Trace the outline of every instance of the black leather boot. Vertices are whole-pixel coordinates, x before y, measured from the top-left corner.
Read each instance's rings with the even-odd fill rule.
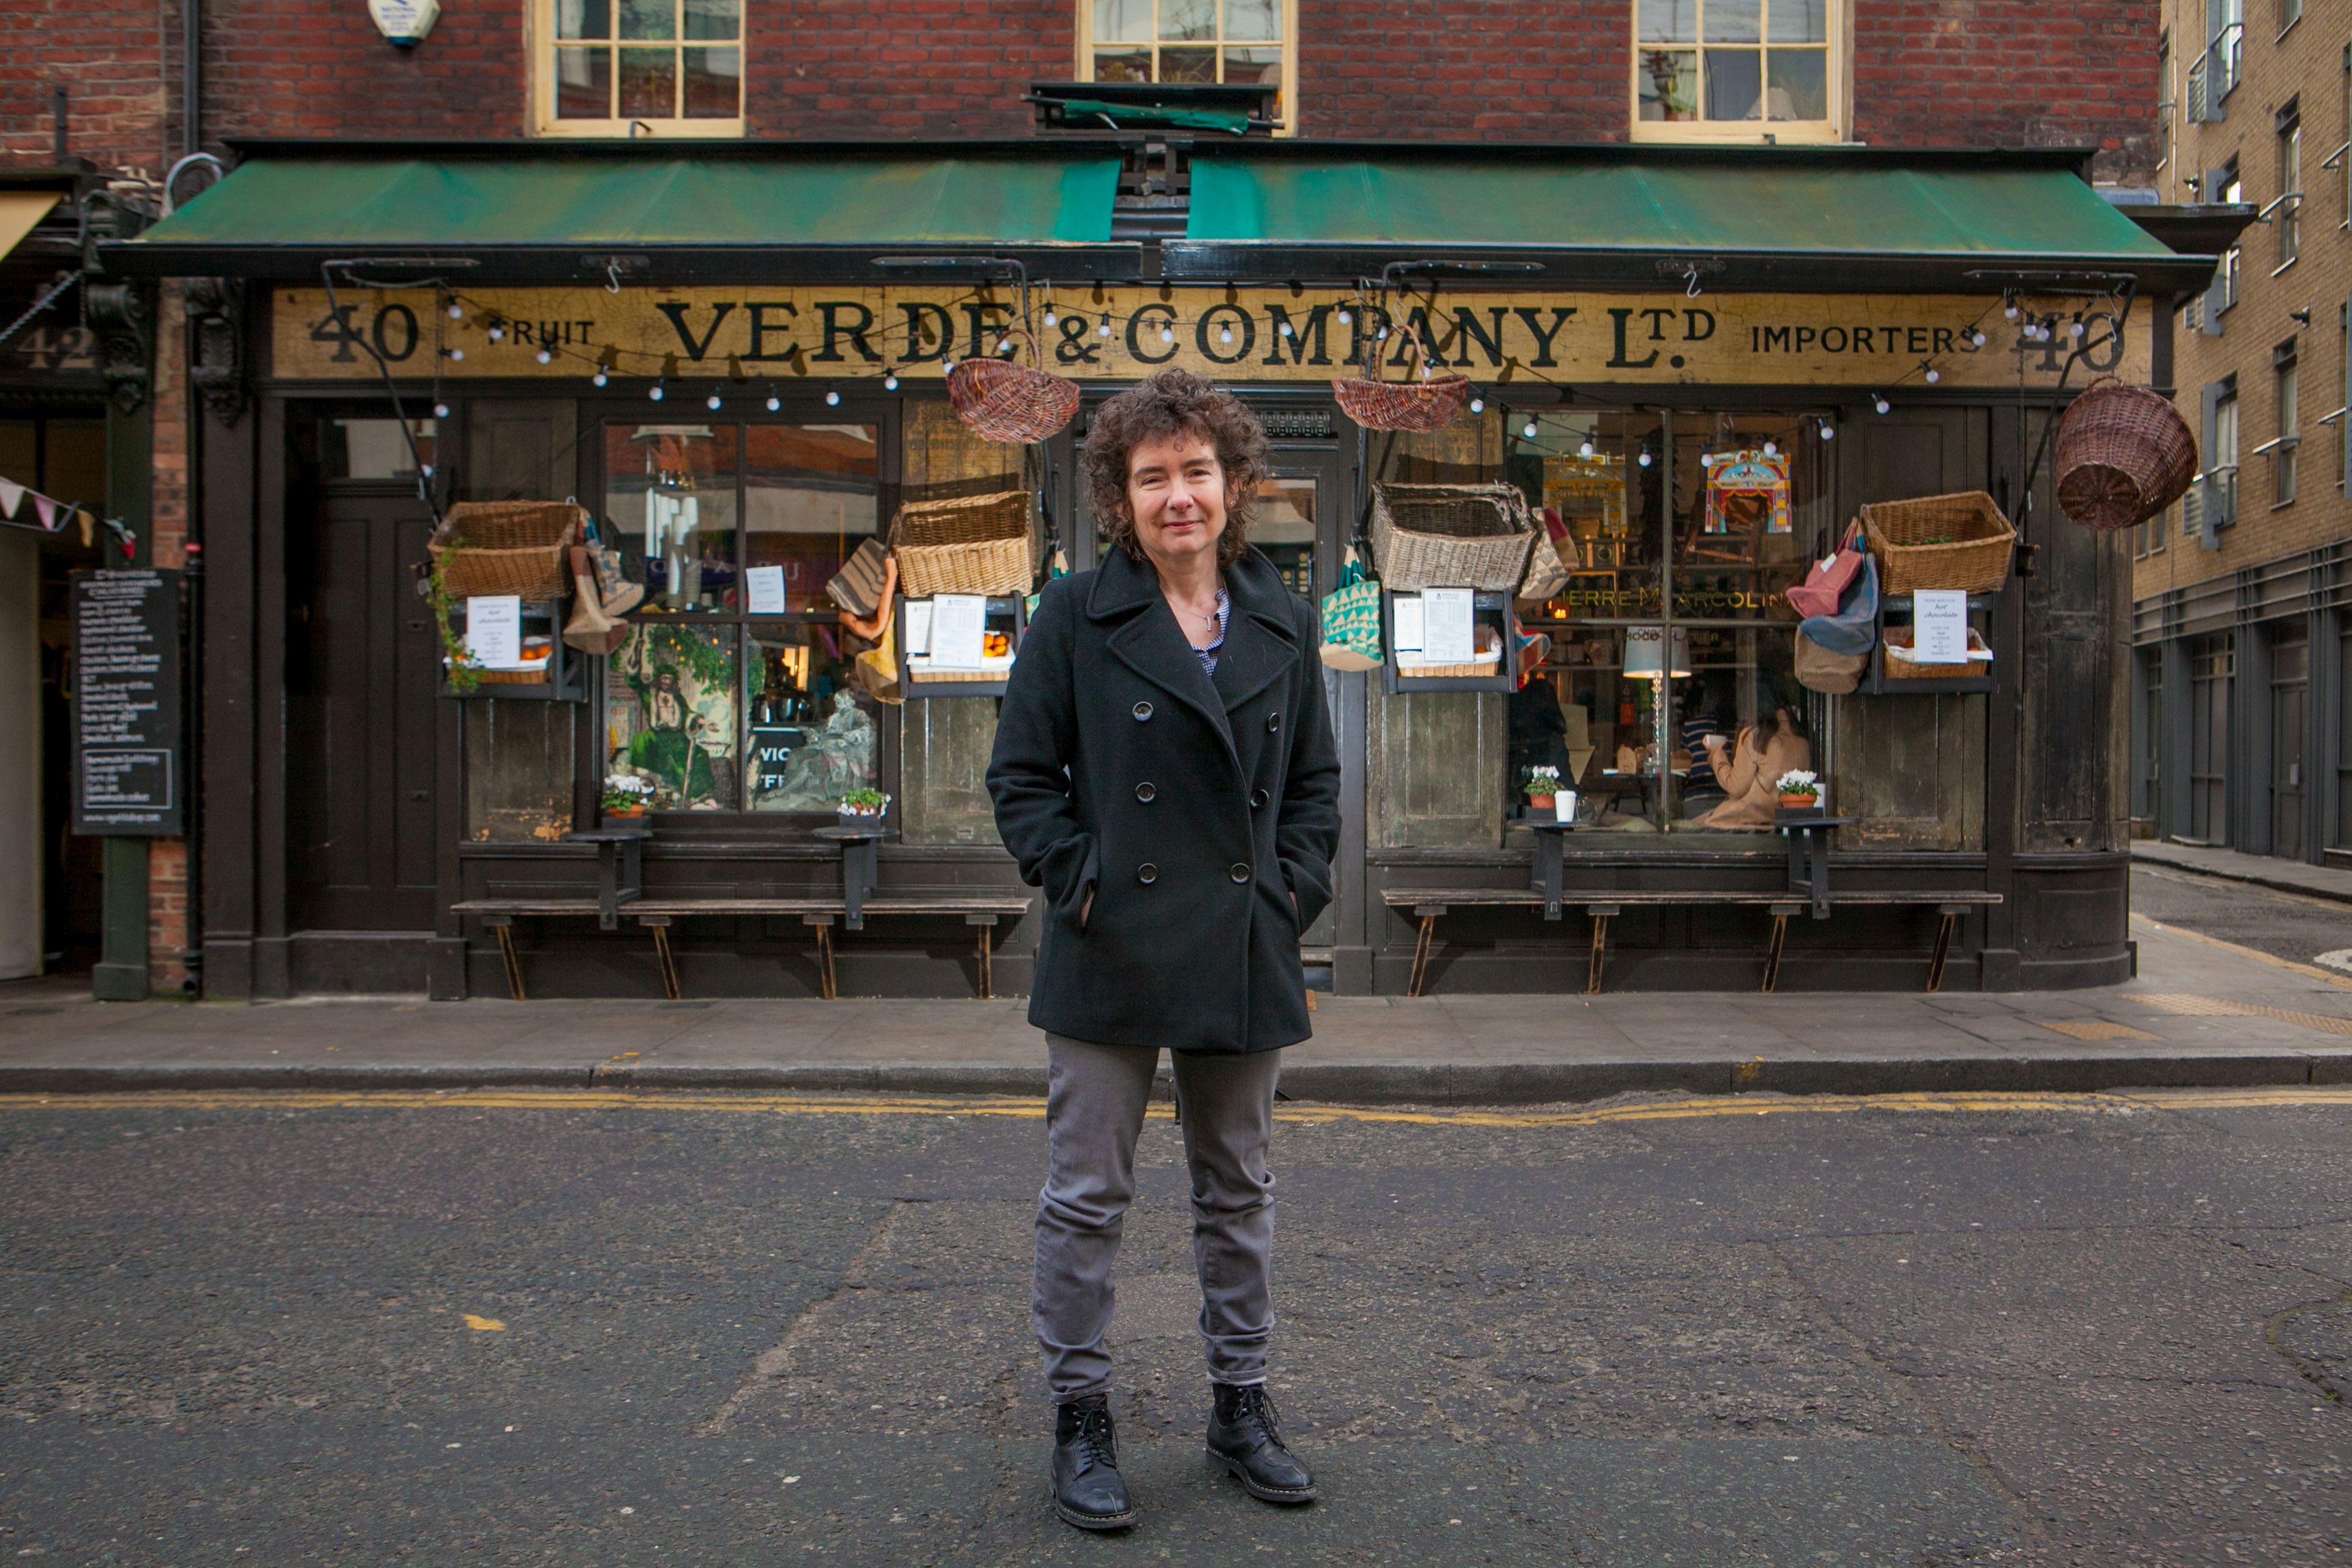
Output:
[[[1134,1524],[1139,1517],[1117,1467],[1114,1427],[1106,1395],[1096,1394],[1057,1406],[1052,1481],[1055,1510],[1066,1522],[1088,1531],[1121,1531]]]
[[[1284,1446],[1270,1395],[1263,1384],[1237,1386],[1216,1384],[1207,1434],[1207,1451],[1239,1479],[1253,1498],[1287,1506],[1314,1500],[1315,1486],[1308,1469]]]

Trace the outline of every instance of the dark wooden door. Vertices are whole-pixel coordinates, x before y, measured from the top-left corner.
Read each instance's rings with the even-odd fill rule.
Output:
[[[2308,725],[2309,643],[2280,641],[2273,649],[2272,781],[2272,854],[2299,860],[2305,856],[2305,758]]]
[[[435,725],[438,667],[436,637],[428,605],[415,591],[412,563],[425,559],[431,517],[414,495],[330,494],[320,500],[306,548],[289,551],[288,772],[290,798],[289,875],[299,928],[352,931],[429,931],[435,923]]]

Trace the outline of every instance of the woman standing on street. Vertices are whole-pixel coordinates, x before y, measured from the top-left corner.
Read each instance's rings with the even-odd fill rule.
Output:
[[[1056,1412],[1053,1499],[1063,1519],[1085,1530],[1125,1529],[1139,1514],[1118,1471],[1104,1338],[1112,1316],[1111,1269],[1133,1186],[1133,1154],[1161,1046],[1171,1049],[1191,1176],[1202,1336],[1213,1392],[1207,1447],[1253,1496],[1279,1504],[1311,1500],[1312,1477],[1284,1445],[1265,1389],[1274,1182],[1266,1163],[1281,1048],[1309,1037],[1298,939],[1330,900],[1339,770],[1321,685],[1315,616],[1246,540],[1250,516],[1269,460],[1264,429],[1237,399],[1198,376],[1171,369],[1110,400],[1093,419],[1082,459],[1092,514],[1113,545],[1099,569],[1049,583],[1024,639],[1003,706],[988,780],[1003,840],[1047,903],[1029,1019],[1048,1034],[1049,1168],[1037,1218],[1033,1316]]]

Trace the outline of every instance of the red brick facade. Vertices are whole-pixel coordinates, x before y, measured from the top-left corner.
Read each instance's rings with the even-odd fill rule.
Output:
[[[1630,63],[1628,0],[1299,0],[1299,110],[1303,133],[1316,137],[1609,141],[1627,138]],[[1909,145],[2094,144],[2103,149],[2101,176],[2132,183],[2146,178],[2158,99],[2157,0],[2096,0],[2054,8],[2032,0],[1853,0],[1854,134],[1869,143]],[[1022,135],[1032,121],[1023,85],[1075,73],[1076,0],[763,0],[749,8],[747,120],[752,137]],[[357,0],[215,0],[205,8],[204,126],[208,140],[251,135],[520,138],[528,131],[525,0],[450,4],[425,45],[404,52],[382,40]],[[144,8],[117,0],[30,0],[39,12],[0,62],[0,156],[16,164],[47,161],[51,86],[63,81],[72,95],[72,150],[110,167],[166,164],[179,136],[176,4]]]

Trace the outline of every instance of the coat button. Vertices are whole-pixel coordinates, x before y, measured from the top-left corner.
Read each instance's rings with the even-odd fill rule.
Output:
[[[1268,732],[1277,732],[1280,727],[1280,714],[1278,709],[1268,714],[1265,727]]]
[[[1152,862],[1145,862],[1139,866],[1137,873],[1138,881],[1144,885],[1149,885],[1156,882],[1158,873],[1156,864]]]
[[[1139,701],[1133,706],[1132,714],[1137,722],[1149,722],[1154,714],[1152,705],[1148,701]]]
[[[1237,883],[1247,883],[1251,878],[1251,868],[1245,862],[1236,862],[1232,866],[1230,873],[1233,881]]]
[[[1156,786],[1150,781],[1139,782],[1135,789],[1135,795],[1139,801],[1149,803],[1156,798]]]
[[[1262,787],[1253,791],[1249,802],[1253,810],[1261,809],[1270,802],[1270,792]]]

